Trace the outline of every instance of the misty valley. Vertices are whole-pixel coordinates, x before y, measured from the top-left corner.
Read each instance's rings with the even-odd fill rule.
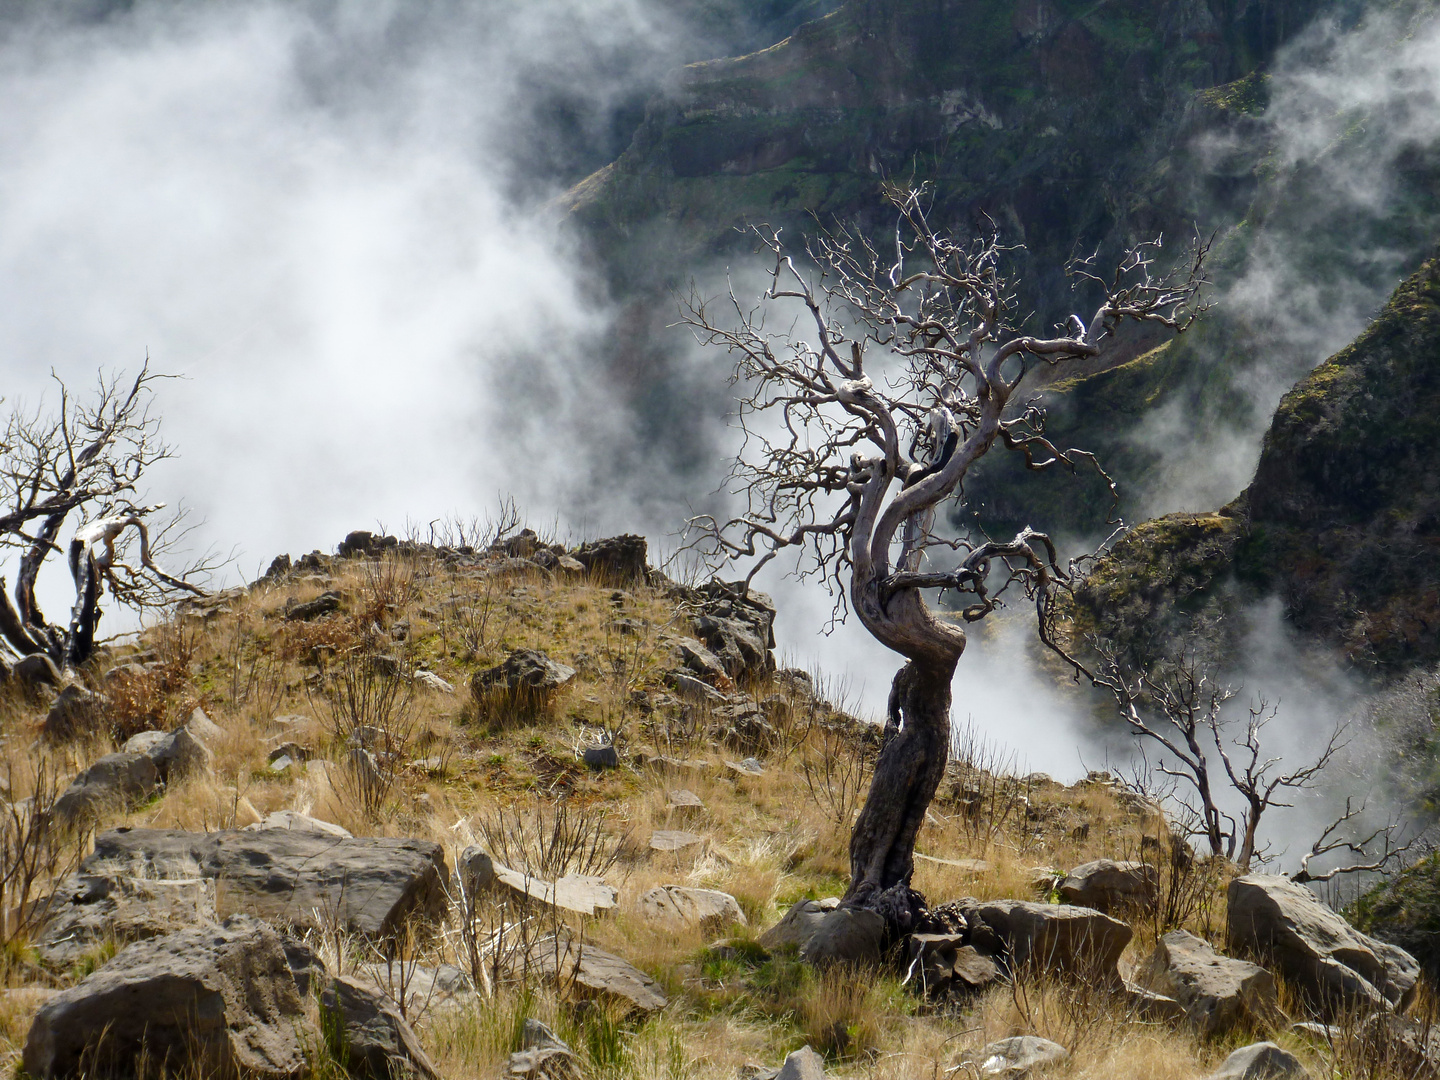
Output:
[[[263,0],[0,0],[0,1056],[20,1080],[250,1077],[271,1080],[936,1080],[1398,1080],[1440,1076],[1440,70],[1440,3],[1412,0],[440,0],[423,6]]]

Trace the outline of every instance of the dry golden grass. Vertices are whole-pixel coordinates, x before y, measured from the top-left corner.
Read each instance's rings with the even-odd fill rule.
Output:
[[[939,1079],[993,1038],[1032,1032],[1071,1047],[1073,1059],[1053,1077],[1182,1080],[1205,1075],[1233,1046],[1199,1043],[1187,1033],[1137,1021],[1105,997],[1062,985],[1019,984],[937,1012],[888,975],[839,971],[818,974],[782,957],[758,966],[717,962],[707,950],[715,934],[647,921],[638,899],[657,884],[718,888],[735,896],[750,923],[724,935],[750,941],[799,897],[838,895],[848,881],[848,819],[858,807],[823,786],[854,781],[816,771],[826,755],[853,754],[863,770],[869,747],[779,684],[747,688],[765,706],[776,730],[763,747],[719,746],[706,735],[709,713],[665,696],[662,674],[673,665],[669,636],[685,634],[686,614],[660,589],[557,579],[535,571],[489,575],[444,563],[388,555],[378,562],[357,559],[253,589],[214,617],[153,629],[133,646],[99,659],[85,677],[100,688],[108,668],[138,654],[160,662],[152,674],[115,677],[125,699],[122,727],[176,725],[198,704],[226,733],[215,743],[212,773],[179,784],[111,824],[192,829],[243,827],[278,809],[297,809],[364,835],[414,835],[442,843],[452,864],[498,809],[548,806],[559,800],[599,825],[621,854],[605,876],[621,890],[620,910],[576,926],[597,944],[625,956],[655,977],[673,1000],[645,1023],[563,1001],[545,987],[500,985],[484,1008],[427,1013],[417,1027],[445,1077],[499,1075],[526,1015],[537,1016],[578,1049],[591,1076],[649,1080],[735,1076],[743,1063],[778,1064],[786,1052],[807,1042],[827,1052],[835,1077]],[[1043,897],[1036,880],[1095,858],[1153,856],[1165,824],[1100,782],[1070,786],[1004,775],[997,757],[971,734],[965,750],[976,767],[949,775],[919,837],[917,865],[914,886],[933,900]],[[397,762],[389,798],[369,812],[338,779],[346,751],[326,721],[326,696],[346,653],[361,648],[394,656],[408,669],[425,667],[456,687],[454,695],[419,688],[407,705],[411,761]],[[538,648],[579,673],[541,715],[522,722],[481,722],[469,692],[469,678],[517,648]],[[0,729],[11,772],[10,798],[28,795],[39,759],[70,774],[115,744],[109,730],[91,744],[27,752],[44,705],[11,693],[0,696]],[[25,989],[0,995],[0,1055],[16,1053],[43,992]],[[1180,883],[1207,896],[1203,909],[1182,906],[1181,925],[1212,937],[1224,921],[1222,873]],[[577,749],[602,734],[614,737],[626,767],[594,774],[577,761]],[[650,833],[669,827],[704,836],[704,846],[675,854],[649,851]],[[306,622],[285,619],[287,609],[333,589],[343,597],[340,611]],[[1163,920],[1138,918],[1122,971],[1149,955]],[[266,755],[284,742],[312,751],[312,763],[273,774]],[[1271,1032],[1327,1076],[1332,1056],[1296,1037]],[[640,749],[706,762],[702,768],[631,764]],[[466,963],[453,932],[424,946],[424,957]],[[722,764],[755,750],[766,764],[764,776],[740,777]],[[666,794],[683,787],[700,797],[703,808],[672,808]]]

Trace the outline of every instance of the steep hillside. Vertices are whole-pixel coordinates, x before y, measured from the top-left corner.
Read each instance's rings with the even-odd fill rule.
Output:
[[[253,585],[209,597],[63,680],[43,664],[18,665],[0,695],[0,731],[7,756],[0,1052],[35,1078],[184,1072],[203,1053],[206,1077],[237,1066],[271,1077],[595,1077],[672,1080],[770,1076],[792,1050],[791,1075],[907,1080],[917,1075],[1013,1073],[1035,1054],[1050,1058],[1048,1077],[1196,1079],[1260,1036],[1319,1075],[1410,1076],[1414,971],[1402,955],[1349,929],[1299,887],[1196,856],[1149,800],[1099,772],[1068,788],[1040,775],[1016,776],[977,732],[965,732],[920,836],[915,881],[949,931],[890,943],[830,900],[847,883],[846,837],[873,763],[878,733],[826,700],[826,679],[771,669],[768,602],[718,585],[681,586],[648,569],[637,536],[565,548],[525,532],[475,546],[436,547],[353,533],[336,554],[281,558]],[[1380,1036],[1317,1038],[1289,1021],[1330,1007],[1305,959],[1243,937],[1267,894],[1354,971],[1345,992],[1390,1024]],[[1217,954],[1227,928],[1233,942],[1284,975]],[[1191,984],[1215,969],[1245,981],[1246,990]]]
[[[1057,270],[1076,244],[1113,246],[1121,239],[1187,230],[1200,205],[1218,200],[1244,208],[1244,174],[1203,191],[1202,172],[1186,159],[1186,134],[1214,118],[1195,113],[1195,91],[1231,82],[1253,71],[1313,15],[1314,5],[1290,0],[1247,0],[1243,3],[930,0],[877,3],[854,0],[761,53],[688,66],[672,99],[655,102],[627,152],[573,190],[568,203],[606,253],[622,252],[662,220],[690,252],[730,246],[731,230],[758,221],[806,227],[809,217],[868,215],[879,210],[878,184],[886,178],[933,182],[942,221],[967,229],[987,214],[1005,228],[1007,240],[1028,245],[1032,259],[1031,292],[1052,301],[1065,291]]]

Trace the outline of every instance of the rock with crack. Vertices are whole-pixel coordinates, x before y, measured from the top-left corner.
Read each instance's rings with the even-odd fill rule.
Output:
[[[1136,979],[1140,986],[1178,1001],[1184,1008],[1187,1019],[1202,1036],[1222,1036],[1243,1023],[1258,1029],[1282,1020],[1274,977],[1267,971],[1252,963],[1223,956],[1202,939],[1183,930],[1173,930],[1162,936],[1147,963],[1137,972]]]
[[[438,1080],[437,1072],[415,1033],[393,1002],[379,991],[347,976],[332,978],[320,999],[321,1024],[332,1056],[351,1076],[364,1080],[399,1080],[406,1077],[421,1077]]]
[[[1062,1045],[1039,1037],[1026,1035],[1010,1037],[988,1044],[979,1053],[978,1071],[981,1077],[1017,1080],[1021,1077],[1035,1077],[1062,1066],[1070,1059],[1069,1051]]]
[[[826,1072],[823,1059],[814,1049],[807,1045],[788,1054],[774,1080],[826,1080]]]
[[[601,878],[587,875],[569,874],[553,882],[504,866],[477,845],[472,845],[463,851],[458,860],[460,879],[467,896],[475,896],[492,888],[503,888],[519,898],[583,915],[593,916],[615,909],[618,903],[618,891]]]
[[[640,910],[645,917],[655,921],[698,926],[709,932],[714,932],[732,925],[747,925],[747,920],[736,899],[726,892],[673,885],[661,885],[648,891],[640,897]]]
[[[563,935],[550,935],[536,942],[528,953],[528,969],[557,985],[566,987],[583,997],[605,998],[632,1010],[646,1013],[658,1011],[668,1005],[668,999],[653,979],[618,956]],[[519,957],[514,963],[525,963],[527,958]]]
[[[1269,1041],[1249,1045],[1233,1052],[1207,1080],[1312,1080],[1311,1075],[1294,1055]]]
[[[1304,887],[1279,876],[1252,874],[1234,879],[1229,885],[1227,927],[1232,947],[1280,970],[1306,1002],[1326,1016],[1349,1008],[1406,1010],[1414,997],[1419,976],[1419,964],[1404,950],[1361,934]]]
[[[873,911],[827,904],[823,901],[804,900],[793,905],[779,923],[767,930],[759,939],[762,946],[772,950],[788,946],[797,949],[801,960],[819,967],[836,963],[856,966],[878,964],[882,958],[886,934],[885,920]]]
[[[125,810],[145,800],[156,790],[160,782],[159,770],[147,754],[119,752],[105,755],[78,775],[55,802],[52,811],[56,820],[67,827],[93,826],[99,823],[105,815]]]
[[[724,694],[700,678],[684,671],[673,671],[665,674],[664,678],[667,685],[682,699],[696,704],[716,706],[723,705],[727,700]]]
[[[523,1029],[523,1048],[510,1056],[506,1073],[513,1080],[581,1080],[582,1074],[578,1060],[568,1045],[561,1040],[544,1024],[533,1018],[526,1018]]]
[[[175,830],[122,828],[99,834],[93,852],[81,863],[80,874],[112,878],[129,877],[156,880],[204,879],[215,883],[217,912],[221,917],[237,911],[284,925],[328,930],[332,925],[371,938],[384,938],[396,933],[409,918],[439,919],[449,904],[443,887],[449,877],[441,847],[433,842],[415,839],[341,838],[292,829],[236,830],[202,834]]]
[[[698,638],[682,637],[675,640],[675,650],[682,665],[697,677],[715,685],[727,687],[732,684],[724,664]]]
[[[1143,862],[1100,859],[1075,867],[1059,884],[1058,891],[1066,903],[1095,909],[1107,913],[1140,907],[1154,902],[1159,887],[1159,875],[1155,867]]]
[[[1012,969],[1029,968],[1071,976],[1117,989],[1122,985],[1117,966],[1120,956],[1133,935],[1131,928],[1125,923],[1092,909],[1067,905],[1055,905],[1013,900],[996,900],[967,905],[966,916],[972,928],[979,922],[990,928],[1003,944]]]
[[[195,1072],[201,1075],[297,1078],[309,1071],[304,1047],[313,1037],[278,933],[262,921],[235,915],[218,926],[195,927],[129,946],[77,985],[56,995],[37,1013],[24,1046],[23,1068],[38,1080],[60,1077],[133,1076],[142,1057],[150,1069]]]
[[[651,850],[659,852],[678,852],[703,847],[706,841],[703,836],[683,830],[654,830],[651,835],[649,846]]]

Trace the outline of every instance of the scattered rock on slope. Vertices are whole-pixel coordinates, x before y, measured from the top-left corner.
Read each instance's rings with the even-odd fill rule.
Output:
[[[104,756],[78,775],[54,803],[53,812],[58,822],[71,826],[94,824],[106,813],[125,809],[149,797],[159,785],[160,775],[155,764],[147,754],[118,752]]]
[[[1066,903],[1095,909],[1107,913],[1153,902],[1158,890],[1159,875],[1155,867],[1139,861],[1116,862],[1110,859],[1100,859],[1075,867],[1060,883],[1058,890]]]
[[[1280,1017],[1275,980],[1270,973],[1257,965],[1223,956],[1202,939],[1183,930],[1174,930],[1163,935],[1150,959],[1137,975],[1137,981],[1142,987],[1174,999],[1184,1006],[1186,1017],[1203,1036],[1223,1035],[1239,1024],[1246,1023],[1258,1028]]]
[[[980,1052],[979,1075],[986,1078],[1016,1078],[1043,1074],[1048,1069],[1065,1064],[1071,1055],[1063,1045],[1035,1036],[1026,1035],[1003,1039],[985,1046]]]
[[[507,695],[519,704],[540,705],[575,676],[574,669],[551,660],[544,652],[530,649],[514,650],[500,665],[477,672],[473,677],[471,685],[473,696],[483,703],[496,694]]]
[[[979,902],[965,909],[972,928],[977,921],[990,928],[1003,942],[1012,967],[1053,971],[1117,987],[1122,984],[1116,964],[1134,933],[1127,924],[1090,908],[1009,900]]]
[[[760,943],[769,950],[791,945],[797,948],[801,959],[817,966],[833,963],[856,965],[878,964],[882,957],[886,933],[884,918],[872,911],[829,904],[823,901],[803,900],[793,905],[782,919],[761,936]]]
[[[174,1071],[196,1066],[202,1075],[246,1074],[267,1078],[298,1077],[308,1069],[303,1044],[308,1024],[278,933],[263,922],[246,916],[233,916],[221,925],[192,928],[128,947],[76,986],[57,994],[38,1012],[26,1040],[22,1066],[35,1078],[129,1075],[143,1053],[157,1072],[163,1065]]]
[[[570,1047],[541,1022],[533,1018],[526,1018],[523,1029],[523,1049],[511,1054],[508,1064],[508,1076],[516,1080],[580,1080],[581,1072],[578,1061]]]
[[[1232,880],[1228,890],[1228,933],[1232,946],[1280,969],[1311,1004],[1327,1013],[1341,1007],[1395,1008],[1404,1011],[1413,999],[1419,974],[1418,962],[1402,949],[1369,937],[1351,927],[1342,917],[1318,901],[1308,889],[1279,876],[1252,874]]]
[[[530,970],[552,981],[572,986],[581,995],[606,997],[640,1012],[653,1012],[665,1007],[669,1001],[654,980],[622,958],[588,944],[565,937],[550,936],[539,941],[530,950],[528,961]]]
[[[1294,1055],[1267,1041],[1250,1045],[1234,1051],[1208,1080],[1311,1080],[1311,1075]]]
[[[651,889],[640,897],[641,912],[649,919],[701,926],[707,930],[718,930],[732,924],[746,925],[747,920],[736,899],[729,894],[715,890],[692,888],[675,885],[663,885]]]

